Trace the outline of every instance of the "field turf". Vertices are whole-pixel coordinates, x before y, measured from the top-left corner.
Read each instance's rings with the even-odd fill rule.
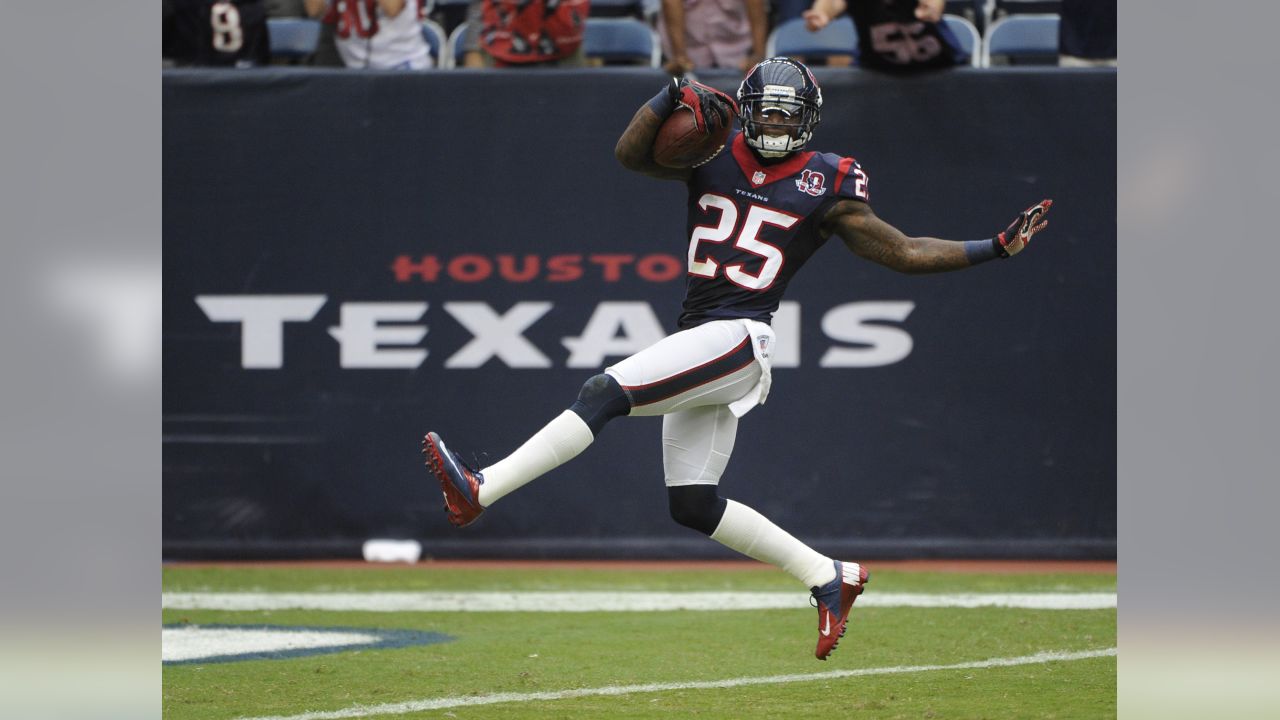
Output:
[[[492,613],[163,610],[164,625],[256,625],[395,629],[442,632],[455,638],[448,643],[275,659],[169,665],[163,671],[164,716],[173,720],[224,720],[347,710],[355,707],[509,693],[540,693],[655,683],[679,683],[850,670],[945,665],[1033,655],[1040,652],[1102,650],[1116,647],[1116,610],[855,607],[850,629],[828,663],[813,659],[817,614],[809,607],[792,610],[550,613]],[[375,715],[356,709],[350,717],[440,718],[791,718],[814,717],[905,718],[1105,718],[1116,714],[1116,660],[1115,656],[999,667],[929,670],[769,683],[742,687],[669,689],[616,695],[527,700]],[[229,567],[165,567],[165,592],[644,591],[798,591],[796,584],[777,570],[538,569]],[[873,564],[873,592],[1115,592],[1115,575],[1075,574],[999,575],[876,570]]]

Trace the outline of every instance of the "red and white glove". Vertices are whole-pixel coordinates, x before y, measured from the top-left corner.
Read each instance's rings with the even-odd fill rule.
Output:
[[[688,108],[694,115],[696,127],[704,132],[709,133],[716,129],[729,125],[738,114],[738,106],[732,97],[714,88],[682,78],[674,79],[667,87],[668,95],[677,106]]]
[[[1001,257],[1010,257],[1022,251],[1030,242],[1033,235],[1046,227],[1048,221],[1043,219],[1054,202],[1050,199],[1045,199],[1022,212],[1009,226],[1005,231],[996,236],[996,245]]]

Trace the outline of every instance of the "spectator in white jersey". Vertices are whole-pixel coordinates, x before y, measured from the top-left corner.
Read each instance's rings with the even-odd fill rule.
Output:
[[[420,24],[420,0],[305,0],[307,14],[312,17],[321,17],[325,23],[334,25],[335,42],[343,61],[348,68],[376,69],[428,69],[434,64]]]

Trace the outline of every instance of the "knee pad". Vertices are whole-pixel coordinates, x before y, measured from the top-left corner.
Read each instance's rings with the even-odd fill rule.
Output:
[[[587,424],[593,435],[597,436],[607,422],[615,417],[625,415],[630,412],[631,404],[621,386],[613,377],[606,374],[599,374],[587,380],[582,387],[577,399],[569,408]]]
[[[709,536],[716,530],[726,509],[727,501],[719,496],[715,485],[687,485],[668,487],[669,507],[672,519],[679,524],[701,532]]]

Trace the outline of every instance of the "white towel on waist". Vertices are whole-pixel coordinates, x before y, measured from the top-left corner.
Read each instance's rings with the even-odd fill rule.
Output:
[[[757,383],[742,397],[729,404],[729,408],[736,417],[741,418],[754,407],[765,403],[771,386],[771,358],[775,337],[774,332],[768,324],[752,320],[743,319],[742,322],[750,335],[753,353],[761,369],[761,374]]]

